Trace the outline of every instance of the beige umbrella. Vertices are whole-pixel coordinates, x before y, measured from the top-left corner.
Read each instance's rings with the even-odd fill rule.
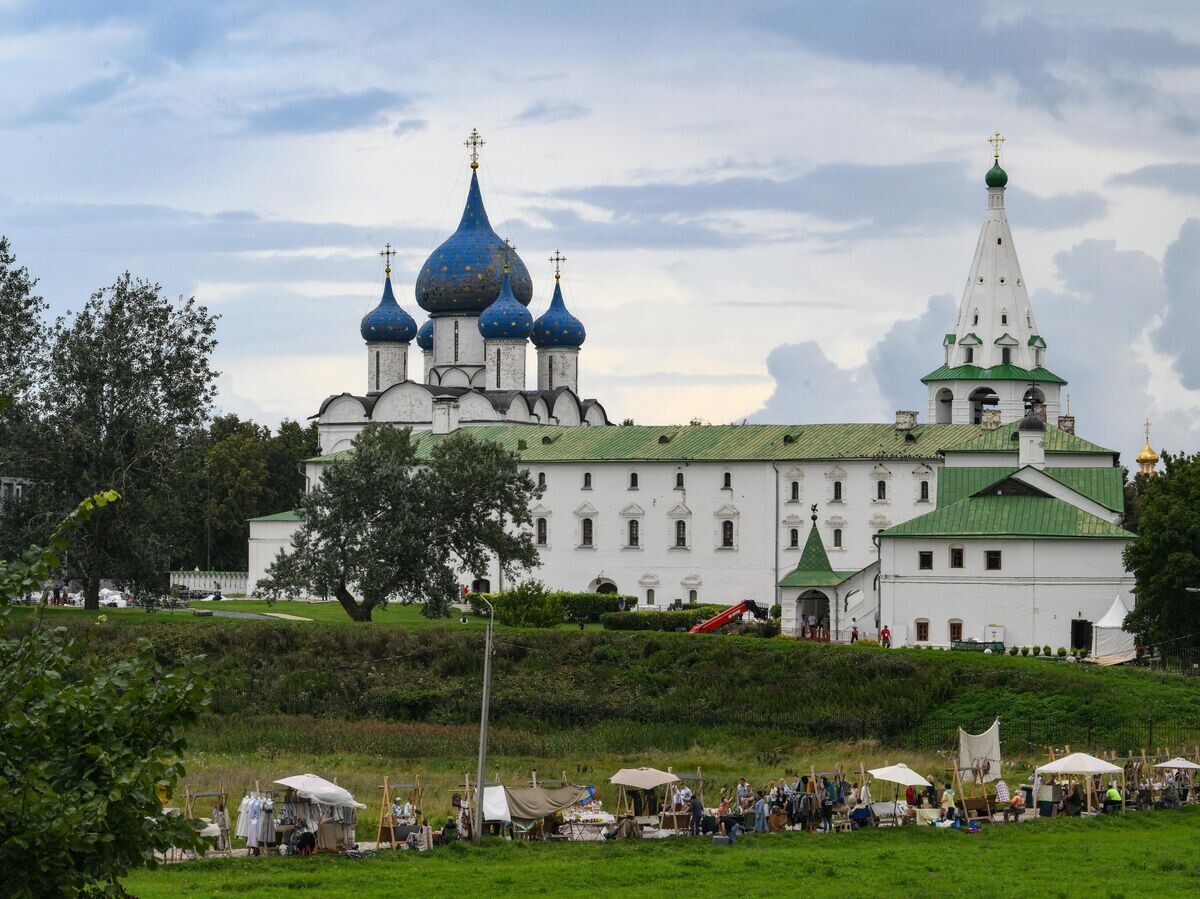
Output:
[[[1180,757],[1176,757],[1165,762],[1154,765],[1153,768],[1183,770],[1200,770],[1200,765]]]
[[[649,767],[621,769],[609,778],[609,782],[616,785],[645,790],[653,789],[680,780],[677,776],[672,773]]]
[[[869,770],[868,773],[875,779],[905,786],[926,786],[931,786],[930,782],[903,763],[899,763],[885,767]]]

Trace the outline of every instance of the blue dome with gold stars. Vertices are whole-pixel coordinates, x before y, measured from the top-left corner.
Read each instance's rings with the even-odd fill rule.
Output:
[[[370,342],[393,342],[408,343],[417,333],[417,326],[414,318],[401,307],[395,299],[389,273],[386,278],[382,297],[380,303],[363,317],[360,324],[360,332],[363,339]]]
[[[433,336],[434,324],[432,319],[428,319],[420,328],[416,337],[416,343],[422,350],[431,351],[433,348],[434,334]]]
[[[529,337],[533,327],[532,315],[515,297],[511,283],[511,272],[505,272],[499,294],[480,316],[478,324],[479,331],[486,340],[523,340]]]
[[[420,271],[416,283],[415,293],[418,304],[431,315],[476,314],[483,312],[496,300],[504,277],[504,243],[491,227],[480,193],[477,171],[473,170],[465,208],[458,229],[432,253]],[[509,262],[512,295],[521,306],[528,306],[533,296],[532,281],[524,263],[512,252]]]
[[[532,331],[532,341],[537,348],[579,348],[586,339],[586,331],[582,323],[568,311],[563,300],[560,283],[556,277],[555,288],[550,306],[534,323]]]

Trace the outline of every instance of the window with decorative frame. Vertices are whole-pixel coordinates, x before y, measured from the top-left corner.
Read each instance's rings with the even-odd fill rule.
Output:
[[[684,548],[687,546],[687,521],[680,519],[675,522],[675,547]]]
[[[540,546],[546,546],[548,537],[548,523],[545,517],[536,519],[536,543]]]
[[[640,545],[640,522],[636,519],[630,519],[627,524],[628,546],[635,548]]]
[[[961,642],[963,638],[963,624],[961,620],[951,620],[949,623],[949,638],[951,642]]]
[[[799,502],[800,498],[800,483],[796,480],[792,480],[790,486],[790,502]]]
[[[789,532],[789,546],[792,548],[799,548],[799,529],[795,528],[791,528]]]
[[[589,547],[594,546],[594,524],[592,519],[588,518],[581,519],[581,545]]]
[[[721,526],[721,541],[722,548],[733,548],[735,535],[734,524],[733,520],[723,520]]]
[[[915,636],[916,642],[929,642],[929,620],[919,619],[915,623]]]

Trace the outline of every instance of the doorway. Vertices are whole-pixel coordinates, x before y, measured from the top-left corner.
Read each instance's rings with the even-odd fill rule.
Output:
[[[1071,624],[1071,644],[1070,648],[1082,648],[1090,651],[1092,647],[1093,631],[1093,622],[1082,619],[1074,619]]]

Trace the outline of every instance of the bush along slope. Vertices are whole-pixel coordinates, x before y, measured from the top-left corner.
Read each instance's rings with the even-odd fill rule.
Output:
[[[1035,718],[1068,742],[1082,743],[1086,734],[1105,746],[1105,731],[1150,708],[1160,722],[1200,722],[1200,690],[1185,678],[1005,656],[805,644],[787,640],[681,634],[554,631],[501,631],[496,641],[492,702],[493,722],[503,726],[585,726],[616,720],[688,726],[783,730],[799,738],[911,741],[932,727],[974,726],[996,714],[1011,722]],[[148,637],[161,664],[172,664],[192,654],[204,654],[206,673],[214,683],[213,711],[222,714],[306,714],[349,719],[368,718],[469,725],[478,719],[483,634],[444,627],[407,630],[381,625],[346,627],[297,627],[286,623],[250,622],[232,628],[215,621],[188,620],[119,628],[88,625],[78,628],[93,653],[113,659],[133,654],[138,637]]]

